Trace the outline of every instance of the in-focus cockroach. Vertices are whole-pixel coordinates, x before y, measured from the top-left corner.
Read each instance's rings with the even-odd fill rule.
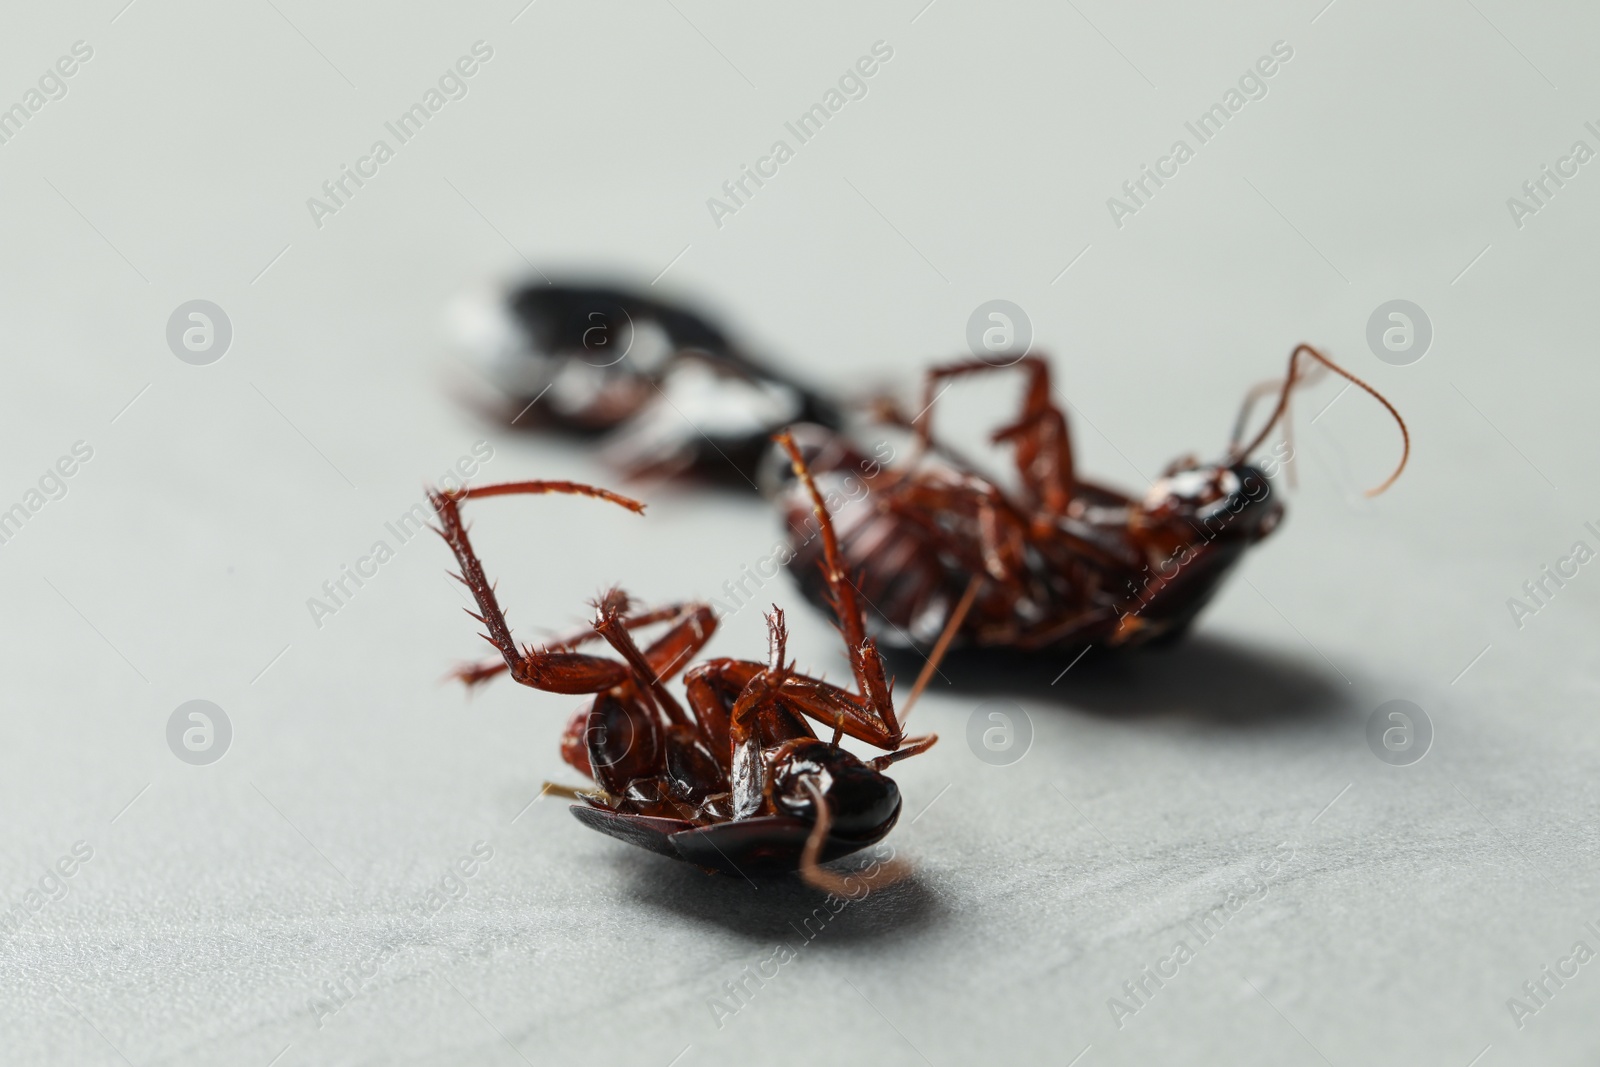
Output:
[[[905,463],[881,468],[846,438],[825,428],[797,427],[793,430],[820,485],[849,501],[833,514],[845,572],[857,577],[857,591],[872,609],[872,630],[886,648],[922,644],[942,632],[958,646],[1064,651],[1133,647],[1182,635],[1248,548],[1275,530],[1285,511],[1265,472],[1247,461],[1276,425],[1287,425],[1289,399],[1310,365],[1334,371],[1376,398],[1399,424],[1405,449],[1395,471],[1368,495],[1387,490],[1404,468],[1411,446],[1404,422],[1385,397],[1304,343],[1292,352],[1286,377],[1267,386],[1279,399],[1266,425],[1244,444],[1244,421],[1264,387],[1250,391],[1224,457],[1209,464],[1188,456],[1171,464],[1141,499],[1080,477],[1075,469],[1066,415],[1052,400],[1049,365],[1040,355],[1023,356],[1014,365],[1025,377],[1024,397],[1018,418],[994,432],[991,441],[1012,446],[1019,487],[1008,492],[934,437],[931,425],[936,389],[948,379],[1000,369],[983,361],[963,361],[935,367],[926,376],[923,411],[910,420],[885,407],[885,419],[914,433],[914,448]],[[821,550],[810,530],[809,491],[789,483],[775,486],[794,554],[788,565],[810,602],[825,607],[832,592],[814,577]],[[850,493],[839,493],[842,481],[855,485]]]
[[[519,426],[543,426],[586,435],[605,434],[601,458],[631,478],[687,475],[749,488],[772,434],[799,421],[839,426],[839,412],[828,399],[744,352],[717,326],[697,313],[638,292],[615,287],[537,282],[463,306],[457,331],[482,362],[501,398],[491,406],[502,421]]]
[[[818,865],[876,843],[892,829],[901,811],[901,794],[885,769],[934,745],[936,736],[906,737],[905,716],[937,664],[931,659],[898,715],[884,664],[865,628],[865,613],[842,567],[830,515],[795,444],[786,434],[778,436],[820,527],[823,549],[818,566],[846,649],[857,692],[799,673],[786,657],[787,631],[780,608],[768,615],[769,651],[767,663],[719,657],[688,665],[717,629],[711,606],[697,601],[644,610],[618,587],[597,598],[592,626],[539,647],[518,647],[459,515],[461,500],[504,495],[562,493],[594,497],[642,513],[644,504],[608,490],[573,482],[529,481],[429,492],[443,535],[478,606],[475,614],[501,658],[456,672],[470,686],[505,671],[523,685],[551,692],[592,695],[569,721],[561,742],[562,759],[595,782],[592,788],[565,791],[580,801],[571,810],[584,825],[639,846],[716,871],[753,875],[797,870],[813,885],[838,892],[844,883]],[[886,753],[861,759],[839,744],[844,734]],[[665,685],[682,671],[687,710]],[[666,630],[642,645],[636,632],[658,623]],[[609,645],[614,657],[579,651],[596,641]],[[807,718],[832,730],[831,740],[819,740]]]

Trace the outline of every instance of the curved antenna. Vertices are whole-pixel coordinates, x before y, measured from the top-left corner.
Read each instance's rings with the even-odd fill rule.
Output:
[[[1230,446],[1237,446],[1243,434],[1255,405],[1261,398],[1275,394],[1283,387],[1284,380],[1275,378],[1258,383],[1247,392],[1230,435]],[[1290,486],[1298,489],[1294,448],[1294,425],[1291,411],[1286,410],[1282,420],[1283,436],[1289,452],[1283,464]],[[1300,383],[1308,386],[1324,377],[1328,371],[1324,366],[1314,365],[1310,371],[1300,377]]]
[[[816,817],[802,851],[798,872],[803,881],[814,888],[842,897],[861,899],[864,895],[857,892],[864,884],[868,892],[892,885],[908,876],[912,870],[903,860],[892,858],[879,864],[879,868],[872,876],[860,875],[842,876],[821,866],[820,857],[832,823],[832,815],[825,795],[814,775],[802,779],[801,784],[812,800]]]
[[[530,480],[470,487],[460,490],[443,490],[437,495],[454,500],[480,498],[500,495],[557,493],[586,496],[607,500],[642,515],[645,505],[637,500],[609,490],[583,483],[555,480]]]
[[[1288,371],[1281,388],[1277,404],[1267,422],[1249,444],[1241,447],[1237,443],[1245,415],[1254,401],[1254,396],[1247,396],[1246,408],[1235,428],[1234,438],[1228,456],[1228,463],[1237,462],[1260,446],[1270,432],[1286,414],[1291,393],[1300,377],[1300,355],[1305,354],[1360,388],[1379,402],[1395,420],[1402,434],[1403,450],[1399,463],[1394,470],[1380,485],[1365,491],[1365,496],[1372,497],[1385,492],[1399,477],[1408,462],[1410,446],[1409,432],[1403,418],[1389,401],[1365,381],[1341,367],[1309,344],[1302,343],[1293,350],[1289,359]]]
[[[1251,414],[1257,402],[1264,397],[1278,392],[1283,388],[1284,380],[1275,378],[1262,381],[1251,387],[1244,398],[1229,437],[1230,448],[1236,448],[1243,435]]]

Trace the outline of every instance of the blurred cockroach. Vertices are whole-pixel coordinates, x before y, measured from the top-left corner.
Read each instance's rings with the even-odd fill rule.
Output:
[[[459,514],[461,500],[512,494],[566,493],[598,498],[641,513],[645,505],[607,490],[572,482],[529,481],[429,492],[446,540],[477,603],[477,614],[501,659],[455,672],[469,686],[506,671],[521,684],[550,692],[593,695],[568,723],[561,744],[562,759],[595,782],[594,788],[561,791],[581,801],[571,809],[583,824],[629,843],[712,870],[750,875],[798,870],[810,884],[838,892],[842,881],[818,865],[874,844],[891,830],[901,813],[901,794],[884,769],[935,744],[936,736],[905,737],[905,716],[937,664],[932,658],[897,716],[886,667],[865,628],[865,614],[842,568],[830,516],[794,441],[778,435],[822,532],[819,574],[843,638],[857,693],[798,672],[786,656],[787,629],[780,608],[768,615],[769,657],[766,663],[717,657],[687,666],[717,629],[711,606],[695,601],[642,611],[617,587],[599,596],[592,626],[538,648],[517,646]],[[863,760],[839,745],[843,734],[886,752]],[[683,671],[688,711],[665,685]],[[666,631],[642,647],[635,632],[655,623]],[[616,658],[578,651],[597,640],[609,645]],[[807,717],[832,730],[831,740],[818,739]]]
[[[602,458],[629,477],[690,475],[749,488],[772,434],[802,420],[836,428],[840,416],[834,405],[814,391],[746,354],[719,328],[696,313],[633,291],[610,287],[537,282],[463,307],[458,328],[466,344],[477,352],[501,398],[494,406],[501,420],[516,426],[544,426],[584,435],[605,434]]]
[[[911,420],[886,409],[886,419],[914,432],[913,455],[902,465],[882,467],[842,436],[822,428],[794,428],[819,484],[850,501],[833,514],[845,571],[856,579],[858,594],[873,608],[873,630],[886,647],[909,646],[943,633],[957,645],[1068,652],[1089,647],[1128,648],[1181,636],[1248,548],[1275,530],[1284,512],[1265,471],[1247,461],[1276,425],[1285,425],[1290,396],[1305,379],[1304,365],[1327,367],[1375,397],[1399,424],[1405,448],[1395,471],[1368,495],[1387,490],[1406,465],[1410,441],[1404,422],[1385,397],[1304,343],[1292,352],[1286,377],[1269,385],[1279,395],[1274,412],[1252,441],[1241,443],[1250,406],[1264,391],[1259,385],[1247,398],[1226,454],[1213,464],[1186,457],[1172,463],[1140,499],[1082,478],[1075,471],[1066,415],[1052,400],[1048,362],[1038,355],[1023,356],[1014,365],[1026,378],[1019,418],[993,433],[992,442],[1012,445],[1019,488],[1007,492],[934,437],[931,426],[935,390],[948,379],[999,369],[985,361],[957,362],[933,368],[926,375],[923,412]],[[832,592],[813,576],[820,551],[809,522],[808,492],[790,484],[776,488],[794,554],[788,565],[810,602],[825,607]],[[841,495],[839,487],[855,478],[854,491]]]

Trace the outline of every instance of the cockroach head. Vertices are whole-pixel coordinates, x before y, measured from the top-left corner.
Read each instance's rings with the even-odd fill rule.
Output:
[[[803,784],[808,779],[816,784],[829,805],[833,834],[842,837],[878,837],[898,816],[902,798],[894,781],[844,749],[813,738],[790,740],[770,754],[773,800],[783,813],[807,819],[816,818],[814,795]]]
[[[1272,532],[1282,517],[1283,510],[1265,473],[1248,463],[1202,464],[1190,459],[1177,462],[1149,488],[1144,501],[1143,511],[1146,521],[1181,523],[1213,537],[1221,535],[1257,540]]]

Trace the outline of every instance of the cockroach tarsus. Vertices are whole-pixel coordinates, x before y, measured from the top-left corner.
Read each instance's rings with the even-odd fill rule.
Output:
[[[518,647],[461,519],[460,503],[467,499],[516,494],[570,494],[600,499],[641,514],[645,505],[619,493],[571,481],[524,481],[429,493],[443,536],[457,559],[461,580],[476,600],[485,638],[501,653],[498,662],[460,668],[456,677],[472,686],[503,672],[533,689],[593,697],[570,719],[560,744],[563,760],[596,783],[571,810],[584,825],[635,845],[712,870],[747,875],[797,871],[812,885],[837,893],[844,882],[820,864],[875,844],[891,831],[901,812],[901,794],[885,768],[934,745],[937,736],[906,737],[904,716],[937,663],[930,658],[912,695],[897,715],[890,681],[838,551],[830,515],[795,443],[784,433],[775,439],[787,451],[800,484],[807,487],[825,547],[819,565],[850,665],[855,692],[798,672],[787,656],[788,633],[783,612],[775,606],[768,616],[769,646],[767,662],[714,657],[688,666],[717,630],[717,618],[708,604],[695,601],[642,610],[618,587],[598,597],[591,626],[538,647]],[[863,760],[840,746],[844,735],[885,752]],[[688,709],[666,687],[681,672]],[[643,646],[636,631],[657,624],[666,629]],[[582,651],[598,641],[608,645],[614,657]],[[832,730],[831,740],[819,739],[807,719]],[[879,882],[900,874],[885,864]]]
[[[1052,399],[1049,362],[1033,353],[1008,366],[1025,377],[1019,416],[990,435],[993,442],[1012,446],[1018,488],[1005,490],[932,433],[933,407],[946,380],[1006,368],[976,360],[935,366],[926,374],[921,414],[911,420],[885,405],[883,419],[915,434],[913,452],[906,462],[868,475],[863,455],[841,435],[820,427],[794,427],[823,485],[835,485],[848,472],[867,486],[833,516],[845,570],[858,577],[858,593],[872,608],[873,633],[888,647],[915,647],[952,627],[956,646],[1071,652],[1096,647],[1127,648],[1176,639],[1185,631],[1249,548],[1277,528],[1284,510],[1265,471],[1247,461],[1276,425],[1288,426],[1289,401],[1309,365],[1333,371],[1376,398],[1400,426],[1405,450],[1393,473],[1368,495],[1385,491],[1405,468],[1410,436],[1398,412],[1376,390],[1308,344],[1292,351],[1286,376],[1271,384],[1278,401],[1266,423],[1248,443],[1241,443],[1250,406],[1265,390],[1252,389],[1223,459],[1209,464],[1188,456],[1172,463],[1141,499],[1082,477],[1075,467],[1066,413]],[[808,493],[792,482],[778,494],[790,534],[790,570],[809,601],[825,608],[829,594],[813,573],[822,551],[808,532]]]

